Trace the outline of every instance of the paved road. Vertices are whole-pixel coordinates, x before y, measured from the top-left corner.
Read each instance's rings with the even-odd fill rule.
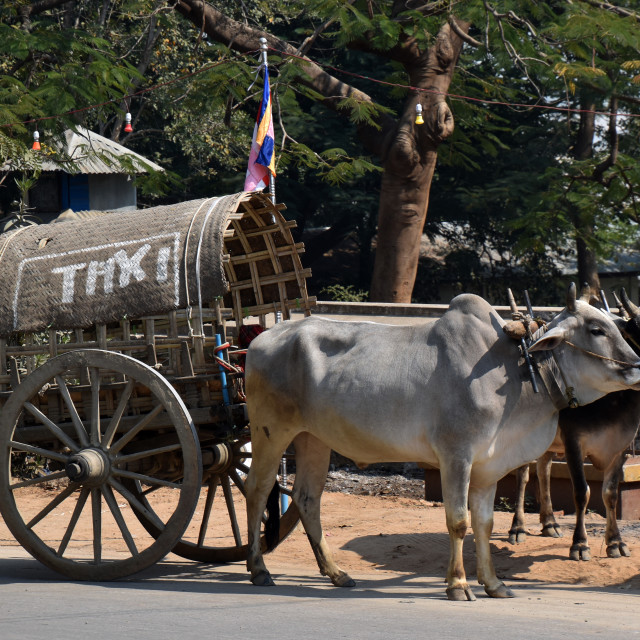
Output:
[[[611,638],[640,639],[640,591],[539,586],[525,582],[512,584],[519,597],[503,601],[489,599],[476,587],[477,602],[454,603],[444,600],[444,586],[439,579],[384,573],[360,576],[356,589],[335,589],[319,576],[280,574],[277,566],[271,567],[279,586],[263,589],[251,586],[242,564],[216,567],[188,562],[173,557],[130,579],[109,583],[78,583],[64,580],[27,556],[19,547],[0,548],[0,639],[5,640],[66,640],[83,637],[100,640],[131,638],[135,640],[196,639],[318,640],[343,638],[353,640],[389,640],[415,638],[494,640],[501,638],[536,640]]]

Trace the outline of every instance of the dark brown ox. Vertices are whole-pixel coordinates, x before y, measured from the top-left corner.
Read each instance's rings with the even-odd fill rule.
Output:
[[[335,586],[354,586],[354,580],[336,564],[321,529],[320,504],[332,449],[362,465],[380,462],[419,462],[440,468],[447,528],[450,536],[450,554],[447,575],[447,597],[453,600],[476,599],[467,582],[463,561],[463,542],[469,526],[469,510],[476,544],[477,579],[490,597],[510,597],[514,595],[496,575],[490,549],[496,483],[503,475],[546,452],[556,433],[559,409],[547,390],[535,394],[525,366],[519,360],[517,347],[503,331],[504,322],[488,303],[475,295],[456,296],[443,318],[423,326],[397,326],[360,322],[339,322],[313,317],[281,323],[255,338],[247,354],[246,383],[253,455],[246,486],[249,550],[246,564],[255,585],[273,585],[260,548],[261,522],[283,452],[292,441],[295,447],[296,469],[293,497],[322,574],[328,576]],[[552,320],[546,333],[528,348],[545,363],[553,353],[568,385],[574,388],[580,401],[588,404],[609,393],[640,385],[640,363],[611,318],[576,298],[575,287],[569,289],[566,309]]]
[[[591,556],[585,522],[586,512],[590,496],[590,490],[585,476],[584,461],[587,457],[596,469],[603,473],[602,498],[606,512],[605,540],[607,556],[613,558],[631,555],[628,547],[623,541],[617,524],[616,511],[619,494],[619,485],[627,451],[637,432],[640,419],[640,391],[626,390],[610,394],[589,405],[572,409],[563,409],[560,413],[557,433],[549,450],[535,461],[539,489],[541,534],[548,537],[562,537],[562,532],[554,516],[551,494],[551,471],[553,459],[557,456],[565,457],[572,483],[576,517],[576,521],[569,555],[572,560],[590,560]],[[526,485],[529,479],[529,465],[524,465],[517,470],[517,502],[509,537],[511,544],[522,542],[526,537],[526,529],[524,525],[524,506]],[[624,309],[631,318],[617,323],[629,342],[638,350],[640,343],[640,309],[631,302],[623,289],[621,298]]]

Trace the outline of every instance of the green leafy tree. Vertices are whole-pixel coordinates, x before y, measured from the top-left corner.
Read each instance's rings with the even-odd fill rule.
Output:
[[[288,20],[270,29],[262,17],[193,0],[182,0],[175,8],[214,39],[243,52],[258,48],[257,37],[266,37],[273,53],[281,52],[278,83],[310,98],[352,121],[364,148],[381,163],[382,175],[379,201],[376,258],[371,288],[371,298],[408,302],[412,292],[438,148],[444,142],[457,164],[484,175],[481,181],[494,195],[510,185],[499,176],[487,175],[486,167],[493,155],[513,153],[503,140],[515,114],[501,112],[499,119],[455,102],[450,109],[442,94],[450,90],[474,98],[568,109],[566,120],[553,110],[536,120],[545,132],[558,132],[561,120],[568,126],[563,149],[555,144],[542,155],[548,163],[525,182],[538,190],[522,192],[518,208],[522,214],[493,217],[497,254],[506,255],[498,244],[512,242],[512,261],[540,266],[540,251],[561,256],[571,241],[575,242],[580,278],[597,287],[596,254],[626,231],[634,213],[636,184],[631,162],[620,154],[617,117],[611,116],[607,132],[598,134],[591,111],[617,112],[619,101],[637,105],[638,14],[631,7],[593,1],[535,3],[513,0],[456,3],[396,1],[374,3],[363,1],[289,3]],[[331,63],[345,58],[347,50],[369,56],[368,70],[376,67],[378,77],[412,86],[414,90],[365,91],[306,59],[288,59],[289,53]],[[428,126],[414,126],[416,103],[422,104]],[[466,46],[456,75],[452,74],[464,42]],[[292,143],[289,150],[291,156],[304,152]],[[453,128],[453,111],[461,126]],[[344,163],[337,166],[337,173],[344,172]],[[294,26],[299,37],[290,38]],[[318,160],[310,153],[310,165]]]
[[[611,3],[583,0],[545,2],[472,0],[462,3],[410,0],[297,0],[245,3],[221,0],[213,4],[198,0],[22,1],[0,9],[4,54],[0,67],[0,126],[0,150],[17,167],[37,171],[38,157],[29,151],[32,125],[13,124],[64,113],[69,115],[45,121],[50,130],[80,123],[120,141],[171,170],[180,179],[170,184],[166,198],[181,199],[241,190],[261,82],[254,82],[260,37],[267,38],[277,132],[278,193],[304,228],[329,227],[307,244],[308,258],[320,255],[337,239],[349,233],[362,252],[356,288],[368,289],[374,238],[375,260],[370,288],[372,300],[410,301],[414,288],[423,229],[432,237],[447,235],[455,251],[446,264],[432,265],[432,276],[452,278],[459,288],[480,287],[483,265],[489,264],[491,273],[516,278],[534,270],[553,277],[554,263],[575,245],[582,278],[593,283],[593,258],[635,234],[637,222],[637,118],[595,117],[591,112],[638,109],[639,93],[638,15],[631,2]],[[413,298],[424,299],[434,277],[422,273]],[[125,135],[121,126],[127,109],[134,117],[134,131]],[[415,125],[416,104],[422,105],[425,125]],[[542,108],[500,106],[496,103],[527,104]],[[159,194],[151,181],[144,198]]]
[[[637,130],[636,118],[618,118],[620,104],[633,111],[640,102],[640,86],[637,72],[640,37],[639,15],[631,3],[613,4],[588,0],[575,2],[533,3],[483,3],[488,24],[494,24],[499,33],[485,32],[484,42],[492,42],[490,63],[496,87],[509,86],[511,94],[503,93],[510,102],[529,102],[539,114],[530,119],[544,145],[532,138],[526,143],[522,138],[523,113],[498,111],[514,132],[521,132],[519,140],[505,132],[499,139],[509,146],[508,157],[513,161],[498,172],[480,171],[487,178],[484,187],[487,194],[501,184],[511,183],[509,194],[510,208],[518,214],[504,218],[499,228],[510,233],[517,255],[525,257],[533,252],[558,261],[575,254],[579,281],[589,283],[596,294],[600,287],[597,272],[597,257],[609,257],[614,250],[636,242],[638,177],[632,157],[638,150],[632,131]],[[502,216],[501,207],[491,209],[490,218]],[[463,119],[459,117],[460,129],[468,130]],[[525,26],[526,38],[516,36]],[[461,64],[466,70],[471,68],[464,59]],[[477,25],[480,18],[468,17]],[[608,116],[596,116],[596,112],[605,112]]]

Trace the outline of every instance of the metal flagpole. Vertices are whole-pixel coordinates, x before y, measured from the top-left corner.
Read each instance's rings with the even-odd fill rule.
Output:
[[[267,39],[263,37],[259,38],[262,55],[262,64],[264,65],[265,71],[268,69],[267,50]],[[274,204],[276,203],[275,188],[275,179],[273,175],[269,171],[269,190],[272,202]],[[273,108],[273,99],[272,101],[272,110]],[[274,151],[275,154],[275,148]]]
[[[262,55],[262,63],[265,69],[265,81],[266,79],[266,70],[268,69],[267,50],[267,39],[263,37],[259,38]],[[269,172],[269,190],[271,199],[273,204],[276,204],[275,185],[275,179],[270,170]],[[281,462],[281,473],[282,485],[286,487],[287,481],[286,459],[283,455]],[[289,503],[288,495],[281,493],[281,512],[283,513],[288,509]],[[283,321],[281,312],[276,312],[276,323]],[[272,114],[273,112],[273,99],[272,101]],[[275,224],[275,216],[273,221]]]

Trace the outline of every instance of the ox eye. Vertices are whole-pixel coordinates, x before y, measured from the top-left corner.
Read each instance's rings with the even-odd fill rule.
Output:
[[[603,336],[605,335],[605,331],[602,329],[598,327],[597,327],[590,329],[591,334],[595,336]]]

